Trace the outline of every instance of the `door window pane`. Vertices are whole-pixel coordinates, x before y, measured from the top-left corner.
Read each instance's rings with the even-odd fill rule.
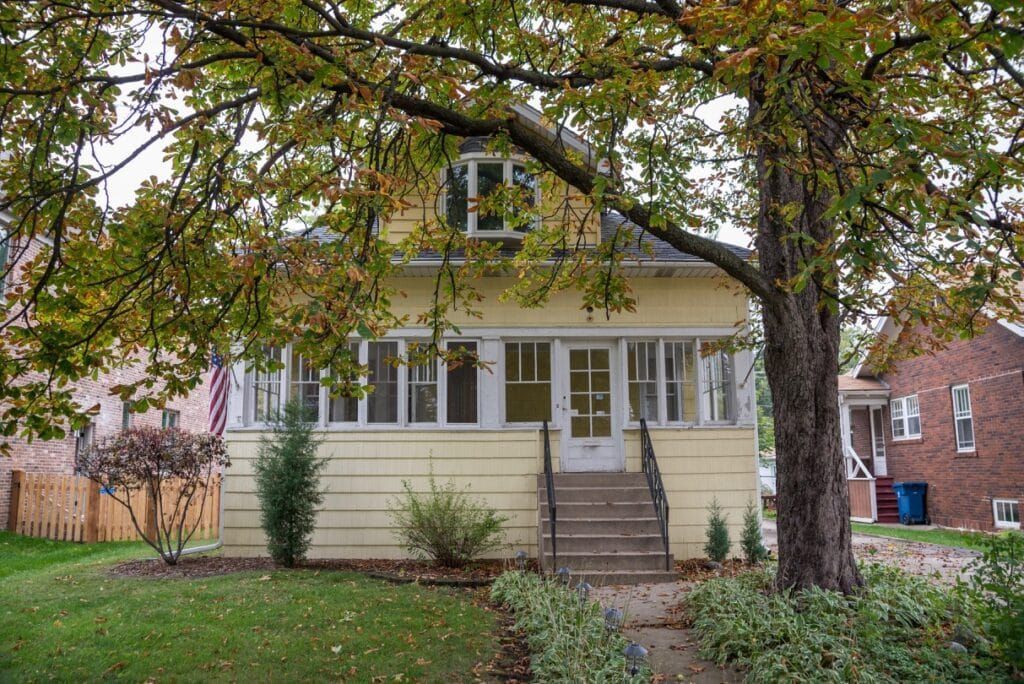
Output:
[[[393,341],[367,342],[368,383],[374,388],[367,398],[367,422],[372,423],[398,423],[398,368],[393,364],[398,354],[398,343]]]
[[[282,370],[278,368],[273,370],[261,370],[255,371],[253,377],[254,399],[254,422],[270,422],[275,421],[281,409],[282,383]],[[267,362],[281,363],[283,356],[281,348],[265,345],[263,349],[263,354]]]
[[[333,396],[329,402],[329,421],[338,423],[345,422],[353,423],[358,421],[358,398],[351,396]],[[348,356],[346,360],[353,366],[358,366],[359,358],[359,348],[360,344],[357,340],[348,343]],[[357,382],[358,378],[357,372],[350,373],[349,380],[353,383]]]
[[[665,358],[667,420],[673,422],[694,422],[696,418],[696,371],[694,347],[692,341],[666,342],[664,346]]]
[[[447,369],[447,407],[447,422],[451,424],[474,424],[478,422],[477,407],[478,402],[477,397],[478,370],[471,362],[464,362],[456,367]],[[461,350],[474,353],[478,350],[476,342],[460,342],[449,344],[449,350]]]
[[[551,391],[550,344],[546,342],[511,342],[505,344],[505,381],[506,421],[510,423],[529,422],[538,422],[551,419]]]
[[[477,170],[477,193],[480,199],[487,197],[504,183],[504,163],[479,162],[476,164]],[[481,231],[496,230],[504,230],[504,219],[500,212],[496,213],[492,210],[480,210],[477,217],[477,230]]]
[[[291,355],[288,401],[297,403],[301,407],[304,420],[308,422],[317,422],[319,418],[320,392],[320,371],[312,366],[305,357],[293,349]]]
[[[610,386],[609,349],[582,349],[570,351],[570,402],[571,416],[570,425],[573,438],[608,437],[612,435],[611,420],[611,392],[600,388]]]
[[[724,352],[716,352],[704,358],[704,414],[707,420],[714,422],[732,421],[733,417],[733,401],[732,397],[733,375],[731,356]]]
[[[649,420],[657,420],[657,343],[652,341],[646,342],[627,342],[627,363],[630,421],[638,421],[642,418]]]

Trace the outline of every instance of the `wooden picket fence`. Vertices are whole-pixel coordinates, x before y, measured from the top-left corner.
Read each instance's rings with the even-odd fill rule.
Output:
[[[136,540],[140,538],[127,508],[103,491],[98,484],[83,477],[67,474],[37,473],[13,470],[12,477],[8,530],[28,536],[75,542],[94,542]],[[196,494],[186,512],[186,531],[198,524],[193,539],[212,538],[219,533],[221,478],[216,474],[211,480],[209,488]],[[129,493],[130,504],[141,527],[152,532],[157,522],[151,513],[154,507],[146,492],[138,490]],[[167,507],[173,507],[181,484],[175,480],[164,483],[160,498]],[[164,511],[165,524],[169,524],[172,511]]]

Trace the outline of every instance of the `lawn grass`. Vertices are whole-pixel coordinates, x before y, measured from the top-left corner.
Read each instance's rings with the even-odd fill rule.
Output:
[[[472,603],[465,593],[408,585],[396,586],[350,573],[297,570],[238,574],[190,580],[175,579],[113,578],[106,573],[114,562],[149,555],[139,543],[86,545],[28,540],[0,532],[0,566],[7,574],[0,579],[0,681],[53,679],[82,681],[114,676],[130,680],[191,681],[343,680],[348,681],[472,681],[472,668],[491,659],[494,619],[486,609]]]
[[[851,524],[853,532],[872,536],[889,537],[944,546],[982,550],[985,534],[977,532],[963,532],[955,530],[941,529],[928,530],[911,527],[894,527],[852,522]]]

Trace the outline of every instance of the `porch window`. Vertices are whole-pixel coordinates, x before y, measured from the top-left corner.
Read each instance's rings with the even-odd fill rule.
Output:
[[[952,387],[952,402],[958,453],[973,452],[975,448],[975,443],[972,412],[970,398],[969,388],[966,384]]]
[[[408,367],[408,419],[410,423],[438,423],[438,363],[436,357],[432,356],[423,360],[414,358],[418,352],[422,356],[422,342],[410,344],[410,360],[418,361]]]
[[[1000,528],[1021,529],[1021,525],[1019,501],[1004,499],[994,499],[993,503],[994,521],[995,527]]]
[[[358,423],[358,413],[359,401],[357,397],[351,396],[339,396],[330,398],[329,402],[328,421],[334,423]],[[353,364],[358,364],[360,343],[356,341],[348,342],[348,360]],[[357,382],[358,376],[354,373],[348,378],[352,382]]]
[[[658,397],[657,342],[652,341],[627,342],[627,365],[629,396],[629,413],[630,421],[637,422],[642,418],[651,421],[658,421]]]
[[[734,404],[732,391],[733,383],[733,368],[731,356],[723,351],[719,351],[703,358],[704,385],[703,392],[703,408],[705,421],[714,422],[725,422],[733,420],[734,414]]]
[[[254,402],[254,421],[259,422],[274,422],[281,408],[282,354],[282,348],[266,345],[262,348],[266,363],[276,366],[272,369],[266,369],[255,371],[253,378]]]
[[[527,423],[551,420],[551,350],[549,342],[507,342],[505,346],[505,406],[507,423]]]
[[[368,381],[374,388],[367,398],[367,423],[393,424],[398,422],[398,369],[394,362],[398,355],[398,343],[394,341],[373,341],[367,343]]]
[[[474,424],[478,422],[478,369],[471,363],[465,362],[453,367],[448,368],[446,380],[446,406],[447,410],[446,423],[451,424]],[[478,351],[476,342],[453,342],[448,345],[449,350],[470,352],[474,354]]]
[[[921,436],[921,428],[918,395],[911,395],[906,397],[892,399],[890,403],[890,412],[892,424],[893,439],[907,439]]]
[[[291,353],[289,372],[289,384],[288,401],[297,403],[301,408],[303,416],[307,422],[319,422],[320,392],[320,371],[311,365],[309,361],[301,354],[293,349]]]
[[[668,422],[696,422],[696,367],[693,341],[665,342],[664,347],[664,357],[667,418]]]
[[[531,229],[536,219],[523,216],[523,209],[533,210],[539,199],[539,187],[536,177],[529,173],[524,165],[518,162],[490,157],[462,161],[447,168],[441,184],[444,190],[443,209],[448,226],[469,234],[500,231],[525,232]],[[513,206],[500,213],[493,211],[477,211],[472,198],[485,199],[503,186],[509,188]]]

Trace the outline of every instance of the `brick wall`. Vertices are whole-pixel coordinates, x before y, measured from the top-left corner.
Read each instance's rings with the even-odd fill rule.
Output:
[[[17,469],[40,472],[73,472],[77,440],[70,434],[63,440],[39,441],[27,442],[20,438],[9,439],[12,449],[10,458],[0,455],[0,530],[6,527],[8,515],[11,471]],[[86,407],[99,404],[101,409],[94,419],[94,439],[98,440],[117,432],[122,427],[122,403],[119,397],[110,394],[109,388],[119,384],[136,381],[145,376],[143,368],[137,365],[118,369],[95,380],[87,379],[77,384],[75,395],[79,404]],[[204,383],[185,399],[180,398],[168,403],[167,409],[179,411],[180,416],[179,428],[191,431],[205,431],[208,425],[208,384]],[[147,425],[160,427],[162,420],[162,409],[152,409],[133,416],[133,425],[140,426]],[[28,250],[11,249],[11,258],[29,259],[40,247],[35,246]]]
[[[1024,507],[1024,339],[998,324],[990,324],[980,336],[970,340],[957,340],[943,351],[899,362],[893,373],[881,376],[892,388],[891,398],[897,398],[916,393],[919,399],[922,428],[921,438],[893,441],[888,407],[884,410],[888,473],[897,480],[919,480],[928,482],[928,512],[935,525],[990,530],[994,527],[992,498],[1019,500]],[[970,388],[976,448],[973,453],[957,453],[950,386],[967,383]]]

